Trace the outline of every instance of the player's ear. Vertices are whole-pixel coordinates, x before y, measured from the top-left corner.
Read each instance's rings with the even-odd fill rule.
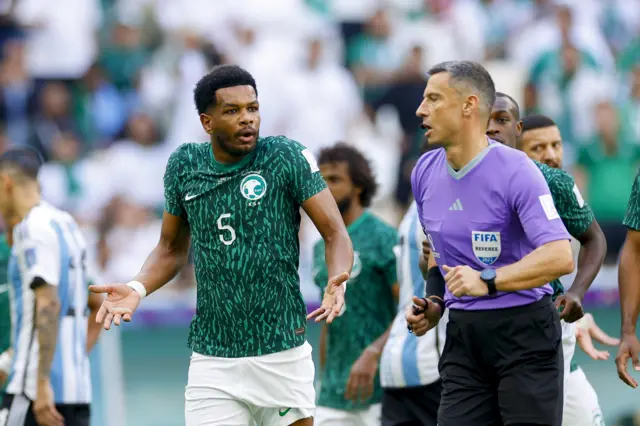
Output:
[[[518,137],[522,135],[522,131],[523,125],[522,120],[519,120],[516,125],[516,136],[518,136]]]
[[[212,134],[213,132],[213,119],[210,114],[205,113],[203,113],[199,116],[201,124],[203,128],[207,134]]]
[[[478,101],[479,101],[478,97],[474,95],[469,95],[466,99],[463,104],[463,106],[462,113],[463,111],[463,116],[467,117],[471,115],[472,111],[478,107]]]

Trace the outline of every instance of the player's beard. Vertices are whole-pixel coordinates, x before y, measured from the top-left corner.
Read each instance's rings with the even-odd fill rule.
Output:
[[[346,197],[341,200],[336,200],[337,205],[339,210],[341,214],[343,214],[347,212],[351,206],[352,202],[352,198],[350,197]]]
[[[257,140],[260,134],[256,134],[256,139],[252,146],[244,146],[240,147],[236,146],[233,142],[235,139],[234,135],[230,136],[218,137],[217,140],[220,147],[223,151],[232,156],[237,157],[243,157],[253,151],[257,144]]]

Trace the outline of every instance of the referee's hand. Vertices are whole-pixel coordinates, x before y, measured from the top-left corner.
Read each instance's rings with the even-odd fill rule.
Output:
[[[408,306],[405,318],[406,318],[409,330],[413,332],[417,336],[421,336],[437,325],[441,317],[442,313],[439,305],[426,298],[419,298],[415,296],[413,298],[413,305]]]

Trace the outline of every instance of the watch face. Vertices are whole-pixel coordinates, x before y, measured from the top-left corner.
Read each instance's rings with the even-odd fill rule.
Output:
[[[496,275],[495,270],[489,269],[484,269],[481,274],[481,278],[484,280],[489,280],[494,279]]]

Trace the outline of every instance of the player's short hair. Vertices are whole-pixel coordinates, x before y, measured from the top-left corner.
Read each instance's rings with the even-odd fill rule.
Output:
[[[553,119],[547,116],[539,114],[525,116],[522,120],[522,132],[524,132],[541,128],[552,127],[558,126]]]
[[[504,98],[508,100],[512,105],[513,107],[514,117],[516,121],[520,120],[520,111],[518,103],[516,102],[514,98],[504,93],[500,92],[496,92],[496,99],[499,98]]]
[[[3,172],[11,170],[17,172],[23,176],[33,180],[37,180],[38,175],[40,168],[43,163],[41,156],[36,150],[28,147],[17,147],[9,149],[0,155],[0,172]]]
[[[319,156],[318,162],[320,165],[346,162],[348,167],[350,177],[354,185],[362,190],[360,194],[360,204],[364,207],[370,206],[371,202],[377,191],[378,187],[377,183],[369,162],[361,152],[348,144],[341,142],[333,146],[322,149]]]
[[[217,90],[230,87],[247,85],[253,87],[257,95],[257,89],[254,77],[246,70],[236,65],[230,65],[226,64],[214,67],[211,71],[200,79],[196,85],[194,91],[194,101],[198,114],[205,113],[208,109],[216,104],[216,94]]]
[[[429,76],[445,72],[449,74],[453,86],[460,85],[466,86],[480,98],[481,104],[484,108],[489,113],[495,101],[496,96],[495,85],[490,74],[481,64],[471,61],[446,61],[433,66],[428,72]]]

